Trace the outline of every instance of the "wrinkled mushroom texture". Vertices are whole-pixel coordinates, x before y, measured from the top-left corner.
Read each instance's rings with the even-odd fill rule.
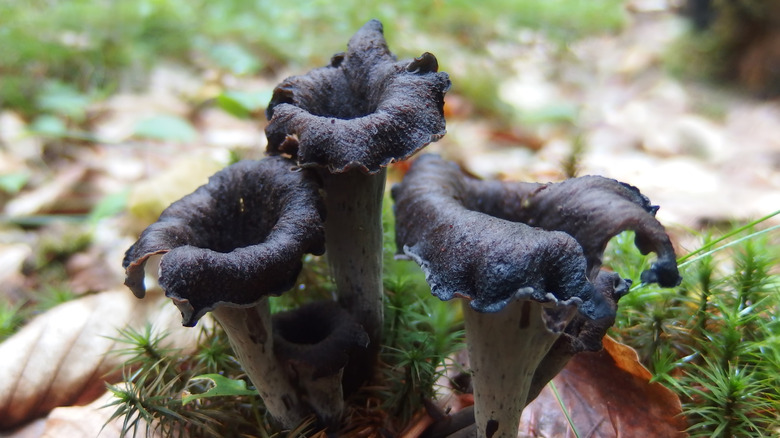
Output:
[[[586,278],[586,261],[581,247],[574,238],[563,232],[549,231],[495,217],[470,209],[464,204],[469,195],[467,179],[454,163],[445,162],[435,155],[425,155],[416,160],[402,182],[392,188],[396,217],[396,241],[399,248],[422,267],[434,295],[443,300],[465,297],[473,309],[480,312],[496,312],[502,309],[512,300],[529,299],[544,303],[578,303],[582,314],[594,320],[614,314],[608,303]]]
[[[391,163],[405,159],[445,134],[445,122],[443,113],[444,95],[451,85],[447,73],[439,72],[436,58],[427,52],[415,60],[397,61],[384,40],[382,23],[374,19],[363,26],[349,41],[347,52],[335,55],[328,66],[316,69],[305,75],[287,78],[276,87],[266,113],[270,122],[266,129],[269,154],[287,153],[294,155],[301,167],[317,166],[326,167],[334,174],[356,169],[372,174]]]
[[[561,371],[573,356],[581,352],[597,352],[603,348],[602,341],[608,330],[615,322],[618,300],[628,292],[631,285],[631,280],[621,278],[617,273],[601,270],[593,283],[596,291],[606,302],[606,308],[610,309],[603,317],[596,319],[590,319],[578,313],[566,324],[565,328],[542,360],[533,376],[526,403],[532,402],[548,382]],[[551,320],[557,320],[553,314]]]
[[[313,370],[312,377],[316,379],[321,377],[333,375],[346,366],[351,351],[367,348],[369,341],[368,335],[349,313],[335,302],[327,301],[320,301],[307,304],[291,311],[276,313],[273,317],[274,351],[279,359],[290,362],[293,367],[306,367]]]
[[[316,181],[308,172],[291,170],[295,163],[280,157],[273,157],[258,161],[243,161],[230,166],[212,176],[207,184],[169,206],[155,223],[149,226],[126,253],[123,263],[126,273],[125,284],[140,298],[144,296],[144,266],[150,255],[163,254],[160,264],[160,284],[182,313],[184,326],[193,326],[204,313],[223,303],[248,307],[267,295],[277,295],[291,288],[302,267],[301,258],[304,253],[324,253],[323,209]]]
[[[539,184],[535,183],[487,181],[470,178],[463,179],[469,195],[463,199],[467,207],[501,218],[549,230],[563,231],[574,237],[583,248],[588,264],[589,279],[594,280],[601,266],[603,254],[610,239],[622,231],[631,230],[636,231],[635,244],[643,255],[654,251],[658,257],[651,269],[642,273],[642,281],[648,283],[655,282],[664,287],[672,287],[678,285],[681,279],[678,273],[674,248],[664,228],[654,217],[658,207],[653,205],[636,187],[600,176],[585,176],[556,183]]]

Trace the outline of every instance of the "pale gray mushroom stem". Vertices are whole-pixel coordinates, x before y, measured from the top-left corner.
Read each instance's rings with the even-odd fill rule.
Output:
[[[544,310],[549,304],[525,299],[511,302],[503,309],[495,313],[484,313],[475,311],[467,304],[463,306],[465,326],[474,393],[477,436],[481,438],[513,438],[517,436],[517,428],[523,410],[526,404],[534,374],[550,348],[561,334],[549,329],[544,319]],[[565,312],[569,320],[575,315],[576,305],[570,305],[571,311]]]
[[[326,197],[325,201],[328,214],[325,225],[326,252],[332,273],[338,292],[338,300],[362,326],[372,341],[369,350],[378,352],[383,323],[383,306],[382,261],[383,245],[382,204],[387,170],[383,168],[374,174],[368,174],[355,170],[339,174],[328,174],[323,176]]]
[[[267,298],[263,298],[255,306],[244,308],[223,306],[214,309],[211,313],[224,329],[236,356],[250,379],[260,394],[268,413],[284,427],[291,428],[300,424],[311,415],[311,410],[300,398],[274,353],[269,304]]]
[[[663,228],[653,217],[656,208],[634,187],[601,177],[580,178],[555,185],[521,185],[520,189],[531,194],[517,200],[515,187],[478,180],[468,176],[455,165],[436,156],[426,155],[417,159],[401,183],[392,188],[396,217],[396,243],[406,256],[419,264],[434,295],[443,300],[462,298],[469,304],[464,311],[465,329],[472,372],[475,401],[476,435],[481,438],[515,437],[523,408],[575,353],[601,349],[601,339],[614,322],[617,299],[628,291],[630,282],[613,273],[600,272],[601,258],[609,238],[626,229],[638,230],[637,244],[641,252],[656,251],[661,259],[675,260],[673,249]],[[663,262],[655,264],[645,277],[664,286],[675,286],[680,280],[676,265]]]

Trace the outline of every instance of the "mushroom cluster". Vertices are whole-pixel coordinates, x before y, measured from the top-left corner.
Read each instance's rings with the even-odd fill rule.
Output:
[[[601,257],[609,239],[623,230],[635,230],[637,247],[643,252],[654,251],[660,257],[651,269],[642,275],[643,281],[659,282],[663,286],[676,286],[679,281],[672,245],[662,226],[653,217],[657,209],[634,187],[601,177],[582,177],[555,184],[537,184],[485,181],[469,177],[454,164],[434,155],[425,155],[416,159],[403,181],[392,188],[396,217],[396,239],[401,255],[418,263],[424,272],[433,294],[443,301],[463,297],[466,336],[474,390],[476,428],[478,437],[515,437],[522,410],[577,352],[601,350],[601,340],[613,323],[619,298],[627,292],[631,282],[601,268]]]
[[[338,291],[339,302],[353,314],[367,331],[374,347],[378,347],[382,326],[382,231],[381,214],[387,164],[406,159],[445,134],[444,95],[451,85],[448,75],[438,71],[437,59],[428,52],[413,60],[397,61],[385,42],[382,23],[372,19],[350,39],[347,52],[334,55],[329,65],[312,71],[305,75],[287,78],[275,88],[267,113],[270,122],[266,129],[269,154],[290,154],[302,168],[316,168],[323,180],[328,218],[325,225],[327,253]]]
[[[324,427],[338,424],[343,410],[343,390],[353,390],[371,377],[381,341],[383,321],[382,254],[382,204],[387,164],[406,159],[445,134],[444,95],[451,85],[447,74],[439,72],[436,58],[428,52],[415,59],[400,61],[388,49],[380,22],[372,19],[350,39],[346,52],[334,55],[329,65],[300,76],[289,77],[276,87],[267,109],[268,125],[266,129],[269,159],[240,162],[214,175],[208,183],[166,209],[157,222],[148,227],[125,255],[126,284],[141,299],[144,295],[144,266],[151,255],[161,254],[160,285],[182,312],[184,326],[193,326],[209,311],[226,331],[236,355],[262,397],[270,414],[285,427],[294,427],[313,413]],[[270,316],[268,297],[281,294],[293,287],[302,266],[301,257],[307,253],[318,255],[326,252],[339,301],[306,306],[289,313]]]
[[[349,40],[347,51],[333,56],[329,65],[285,80],[276,87],[267,110],[268,157],[258,161],[241,161],[215,174],[207,184],[168,207],[125,255],[126,284],[140,299],[145,295],[144,268],[150,256],[161,255],[159,284],[182,313],[184,326],[193,326],[209,311],[225,330],[236,355],[264,401],[268,411],[283,427],[292,428],[314,414],[322,426],[336,428],[344,412],[344,396],[371,378],[382,339],[383,313],[382,258],[382,206],[387,165],[410,157],[445,134],[444,97],[450,86],[448,74],[439,72],[436,57],[426,52],[416,59],[400,61],[387,48],[381,23],[372,19]],[[653,218],[656,209],[636,188],[601,177],[583,177],[555,184],[490,182],[468,177],[456,166],[430,154],[417,159],[402,182],[394,187],[397,243],[403,256],[419,263],[434,295],[441,299],[463,298],[465,323],[475,391],[476,426],[479,437],[514,436],[521,411],[576,352],[601,349],[601,339],[614,321],[618,299],[629,290],[630,281],[601,268],[601,258],[609,238],[626,229],[637,231],[636,244],[642,253],[655,252],[659,259],[641,279],[670,287],[679,283],[673,248],[662,226]],[[271,316],[269,298],[291,290],[301,269],[303,254],[326,255],[336,288],[336,300],[310,304]]]

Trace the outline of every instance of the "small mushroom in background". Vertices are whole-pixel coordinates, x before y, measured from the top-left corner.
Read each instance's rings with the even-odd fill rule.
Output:
[[[464,298],[464,315],[467,343],[473,378],[477,437],[515,437],[522,410],[576,352],[601,349],[601,339],[614,321],[617,300],[628,291],[630,283],[616,274],[599,270],[603,247],[598,246],[625,228],[636,229],[641,250],[651,249],[674,261],[674,253],[665,233],[646,232],[663,228],[652,216],[654,211],[636,189],[602,178],[584,178],[566,185],[576,198],[567,198],[565,190],[550,190],[552,201],[548,202],[541,185],[526,185],[534,198],[520,198],[522,202],[512,203],[517,197],[503,185],[466,176],[456,165],[433,155],[424,155],[415,161],[403,181],[392,189],[396,215],[396,242],[403,254],[420,265],[433,294],[441,299]],[[664,262],[653,266],[655,276],[648,274],[642,278],[665,281],[662,285],[679,284],[679,275]],[[525,208],[522,222],[500,218],[513,216],[513,208]],[[589,196],[588,185],[601,195]],[[611,189],[612,185],[629,189],[625,191]],[[641,208],[626,208],[633,203]]]
[[[275,357],[268,296],[279,295],[292,288],[302,267],[301,259],[304,253],[322,254],[324,250],[323,207],[316,178],[308,172],[290,170],[295,164],[280,156],[257,161],[243,161],[230,166],[212,176],[207,184],[168,207],[156,222],[148,227],[126,253],[123,265],[126,270],[126,284],[139,299],[145,296],[144,267],[150,256],[161,254],[159,284],[181,311],[184,326],[194,326],[203,315],[209,311],[225,330],[239,361],[258,390],[271,416],[287,427],[295,426],[312,413],[311,408],[299,397],[284,368]]]
[[[285,364],[291,380],[307,404],[312,408],[323,426],[337,428],[344,409],[344,400],[342,388],[343,371],[353,353],[368,346],[369,340],[367,334],[348,312],[333,301],[319,301],[306,304],[294,310],[273,314],[274,351],[279,361]]]
[[[269,154],[290,154],[302,168],[317,167],[323,180],[327,215],[326,228],[327,256],[338,291],[339,301],[365,329],[370,339],[369,356],[375,356],[379,348],[383,323],[382,246],[382,206],[387,164],[406,159],[445,134],[443,98],[450,85],[448,74],[439,72],[436,58],[429,52],[412,61],[398,61],[388,48],[380,21],[370,20],[350,39],[346,53],[334,55],[330,65],[310,71],[307,75],[289,77],[276,87],[267,111],[269,123],[266,129]],[[367,364],[357,365],[369,371],[376,357],[366,357]]]

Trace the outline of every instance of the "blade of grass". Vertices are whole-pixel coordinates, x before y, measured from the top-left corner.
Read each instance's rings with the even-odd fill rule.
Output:
[[[679,267],[683,267],[681,264],[690,258],[710,249],[719,243],[750,228],[771,218],[780,214],[780,210],[773,211],[774,212],[753,221],[741,227],[737,228],[722,236],[681,257],[677,261]],[[716,252],[716,249],[701,256],[702,257]],[[778,227],[773,227],[773,229]]]
[[[733,246],[762,234],[770,232],[780,228],[780,224],[766,229],[752,233],[744,237],[728,243],[706,252],[699,254],[695,257],[682,263],[678,262],[678,268],[682,269],[682,268],[712,254],[729,247]],[[701,249],[679,259],[683,260],[687,259],[691,254],[700,253]],[[712,244],[708,244],[701,248],[712,247]],[[721,238],[713,242],[720,242],[725,238]],[[737,233],[733,232],[726,235],[731,236]],[[742,227],[739,229],[743,229],[746,227]]]
[[[556,386],[552,380],[548,383],[555,397],[558,402],[567,421],[573,433],[576,438],[581,438],[576,428],[572,418],[562,399],[558,390]]]

